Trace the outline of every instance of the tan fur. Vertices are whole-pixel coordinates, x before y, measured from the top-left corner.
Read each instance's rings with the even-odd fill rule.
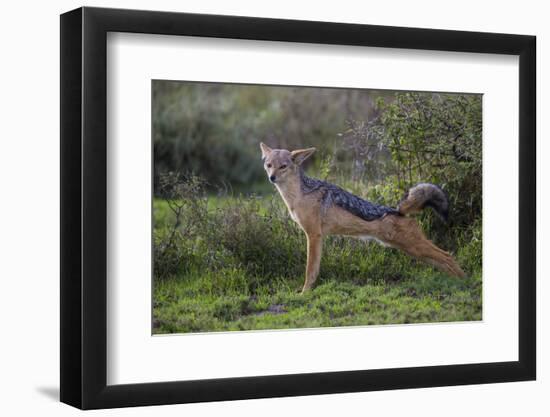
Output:
[[[423,199],[419,198],[420,196],[416,194],[412,194],[414,195],[409,195],[407,199],[401,202],[398,207],[399,212],[405,214],[416,214],[422,212],[422,204],[424,201]]]
[[[360,238],[373,238],[387,245],[401,250],[414,257],[431,264],[444,272],[454,276],[465,277],[465,274],[450,254],[439,248],[427,239],[415,220],[409,217],[393,215],[387,215],[374,221],[366,221],[335,205],[323,211],[321,207],[321,195],[319,191],[303,194],[300,186],[299,165],[314,152],[314,148],[290,152],[286,150],[274,150],[261,143],[262,154],[266,171],[269,177],[275,177],[275,185],[286,205],[292,218],[302,228],[307,238],[307,260],[305,281],[302,292],[311,289],[318,276],[322,250],[322,238],[327,235],[342,235]],[[414,209],[414,200],[410,200]]]

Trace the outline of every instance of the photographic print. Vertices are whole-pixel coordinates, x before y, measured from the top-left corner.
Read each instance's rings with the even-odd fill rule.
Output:
[[[153,196],[153,255],[152,334],[166,334],[475,321],[482,320],[482,94],[379,90],[152,80]]]
[[[81,409],[113,408],[536,380],[536,37],[525,35],[234,16],[82,7],[62,14],[60,29],[60,210],[60,401]]]

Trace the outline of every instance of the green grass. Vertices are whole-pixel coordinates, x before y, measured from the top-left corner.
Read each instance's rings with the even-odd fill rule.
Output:
[[[480,280],[478,276],[463,282],[436,274],[426,274],[415,280],[378,284],[356,284],[345,281],[320,282],[314,290],[302,295],[296,292],[294,287],[298,288],[300,283],[296,279],[286,280],[282,278],[252,294],[237,290],[247,288],[242,282],[243,275],[234,270],[219,274],[198,274],[181,279],[169,279],[155,286],[153,330],[155,334],[215,331],[277,329],[392,324],[481,320]]]
[[[204,213],[197,219],[191,218],[197,211],[186,213],[190,231],[182,231],[178,244],[176,268],[166,276],[155,276],[153,295],[153,334],[200,332],[417,323],[481,320],[481,229],[480,224],[459,239],[457,258],[470,276],[464,280],[447,276],[395,250],[347,238],[332,237],[325,240],[320,276],[315,289],[303,295],[299,294],[303,282],[306,256],[305,239],[298,227],[292,223],[278,200],[269,198],[226,198],[208,197],[203,207]],[[162,237],[174,219],[165,201],[154,200],[155,234]]]

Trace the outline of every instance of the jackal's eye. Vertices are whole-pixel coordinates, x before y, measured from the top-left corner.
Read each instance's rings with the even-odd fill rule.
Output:
[[[280,166],[280,169],[284,169],[288,166],[284,164]]]
[[[265,166],[267,166],[267,168],[271,168],[272,166],[273,165],[269,163]]]

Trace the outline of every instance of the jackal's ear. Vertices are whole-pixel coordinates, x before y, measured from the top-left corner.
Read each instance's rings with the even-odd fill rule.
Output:
[[[265,159],[272,151],[272,149],[266,145],[262,142],[261,141],[260,146],[262,153],[262,159]]]
[[[291,154],[292,159],[296,165],[300,165],[309,157],[316,151],[316,148],[306,148],[308,149],[304,149],[296,150],[292,151]]]

